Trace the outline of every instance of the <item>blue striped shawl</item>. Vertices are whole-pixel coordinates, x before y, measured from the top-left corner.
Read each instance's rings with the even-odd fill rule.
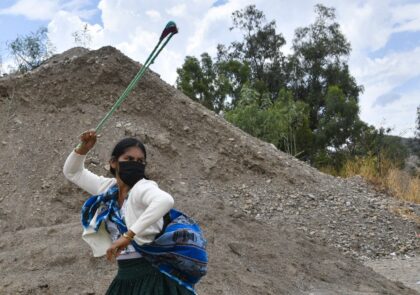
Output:
[[[191,291],[195,294],[194,286],[207,272],[208,258],[206,248],[207,243],[199,226],[193,219],[174,209],[171,209],[168,214],[168,222],[160,234],[158,234],[153,242],[146,244],[140,245],[133,241],[131,242],[134,248],[146,259],[160,271]],[[117,201],[118,193],[118,186],[114,185],[109,190],[104,193],[90,197],[84,204],[81,211],[81,221],[84,228],[88,227],[96,213],[98,213],[94,227],[95,231],[98,231],[100,224],[108,218],[117,225],[121,234],[127,232],[127,227],[121,215]]]

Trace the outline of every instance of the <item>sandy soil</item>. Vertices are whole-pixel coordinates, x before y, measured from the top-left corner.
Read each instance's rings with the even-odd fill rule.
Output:
[[[402,283],[408,287],[420,292],[420,256],[413,257],[408,256],[404,257],[385,258],[366,262],[365,265],[370,267],[377,272],[389,279],[393,281],[398,281]]]
[[[124,136],[137,136],[145,142],[148,153],[148,174],[164,189],[174,196],[177,207],[196,219],[206,232],[210,261],[208,274],[196,287],[201,294],[419,294],[400,283],[392,282],[363,264],[360,259],[386,256],[392,252],[412,255],[419,251],[418,240],[413,237],[419,226],[414,216],[419,212],[417,206],[399,202],[373,190],[359,180],[343,180],[326,175],[304,163],[244,133],[162,81],[156,73],[149,72],[107,125],[93,151],[89,154],[85,166],[98,175],[108,175],[107,166],[112,146]],[[0,294],[103,294],[115,272],[115,265],[92,257],[87,245],[81,240],[80,207],[88,195],[67,181],[62,174],[62,167],[67,156],[76,145],[79,133],[95,126],[137,72],[139,65],[112,47],[105,47],[93,52],[77,48],[54,57],[35,71],[23,75],[0,78],[0,229]]]

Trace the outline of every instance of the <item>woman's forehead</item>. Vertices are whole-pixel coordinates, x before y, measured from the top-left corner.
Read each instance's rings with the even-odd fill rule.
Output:
[[[126,149],[123,155],[124,156],[131,156],[135,158],[144,158],[144,154],[142,150],[138,147],[136,146],[134,147],[130,147]]]

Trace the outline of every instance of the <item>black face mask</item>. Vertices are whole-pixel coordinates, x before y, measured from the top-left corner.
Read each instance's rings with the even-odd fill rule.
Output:
[[[121,180],[130,187],[133,187],[137,182],[145,177],[144,172],[145,174],[145,164],[135,161],[120,161],[119,163],[119,167],[118,174]]]

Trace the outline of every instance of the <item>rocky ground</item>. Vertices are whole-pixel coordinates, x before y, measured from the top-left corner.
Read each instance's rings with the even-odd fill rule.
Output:
[[[385,258],[366,261],[365,264],[373,269],[377,272],[383,275],[391,280],[401,282],[408,287],[420,292],[420,256],[413,257],[404,255],[405,256],[395,256],[391,255],[392,257]]]
[[[174,196],[177,206],[199,221],[206,233],[210,258],[209,274],[196,286],[200,294],[415,294],[415,286],[403,277],[383,272],[388,277],[408,283],[392,282],[363,264],[367,264],[382,273],[376,261],[394,257],[410,257],[415,260],[419,252],[420,206],[398,201],[372,188],[359,178],[341,179],[327,175],[261,141],[251,137],[165,83],[154,72],[149,72],[106,126],[94,150],[89,155],[85,166],[97,174],[107,175],[109,154],[114,144],[123,136],[137,136],[145,142],[149,157],[148,175]],[[137,72],[139,65],[110,46],[94,51],[76,48],[54,57],[33,72],[18,76],[11,76],[0,79],[0,229],[3,234],[0,238],[0,294],[103,294],[115,272],[115,265],[91,257],[88,247],[80,239],[79,209],[87,195],[64,179],[61,170],[66,157],[77,142],[78,133],[95,126]]]
[[[230,196],[230,204],[244,212],[258,219],[265,220],[271,223],[292,224],[308,236],[317,238],[328,244],[333,245],[344,253],[363,259],[375,258],[388,256],[392,253],[396,255],[407,254],[412,256],[418,253],[420,226],[419,220],[420,212],[420,206],[396,200],[383,193],[376,191],[368,185],[359,177],[348,179],[338,179],[325,175],[322,187],[305,190],[301,187],[291,190],[280,189],[268,179],[264,185],[239,186],[235,188],[235,193]]]

